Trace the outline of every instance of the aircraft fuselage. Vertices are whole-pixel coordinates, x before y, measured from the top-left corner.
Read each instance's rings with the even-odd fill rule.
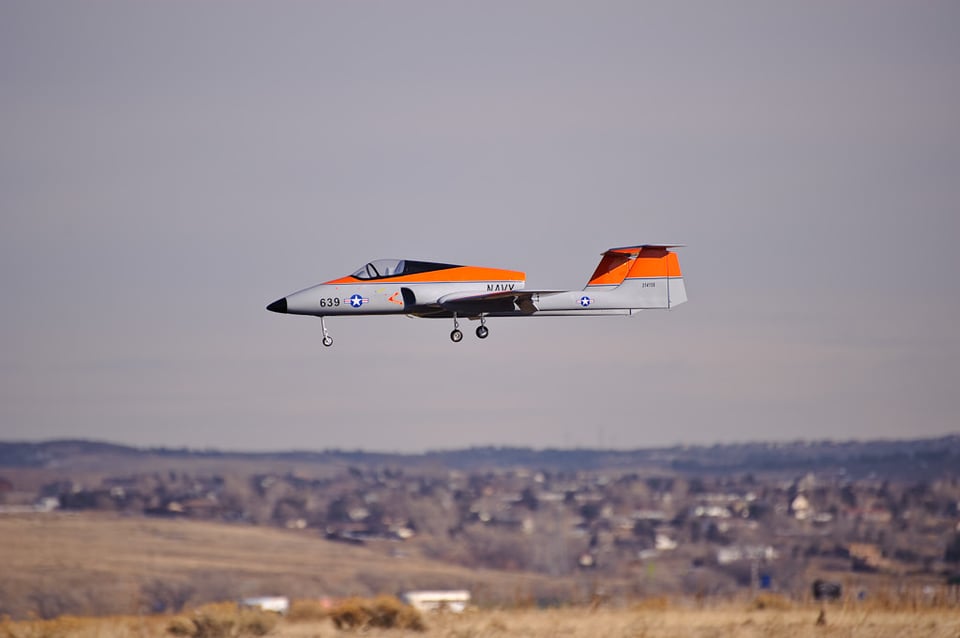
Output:
[[[271,303],[266,309],[279,313],[317,316],[321,318],[324,346],[333,344],[323,320],[326,316],[403,314],[420,317],[452,318],[454,323],[451,339],[456,342],[462,339],[458,318],[478,319],[477,337],[485,339],[489,331],[485,324],[487,317],[530,316],[625,315],[644,309],[667,309],[686,301],[685,287],[676,256],[668,249],[676,246],[647,244],[608,249],[586,287],[581,290],[525,290],[525,273],[520,271],[409,260],[383,259],[367,263],[352,274],[298,291]]]
[[[322,316],[347,315],[407,314],[414,313],[446,295],[454,293],[474,293],[479,294],[494,291],[522,290],[526,282],[521,278],[470,281],[442,282],[380,281],[370,282],[337,280],[314,286],[285,296],[286,313],[291,314]]]

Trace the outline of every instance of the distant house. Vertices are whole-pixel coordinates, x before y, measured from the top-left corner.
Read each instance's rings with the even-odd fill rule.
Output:
[[[828,524],[833,521],[834,517],[831,513],[827,512],[821,512],[814,515],[812,519],[814,524],[822,526]]]
[[[673,540],[669,535],[658,531],[655,536],[655,549],[661,551],[668,551],[676,549],[678,545],[677,541]]]
[[[422,612],[439,611],[448,611],[458,613],[464,612],[472,596],[468,590],[420,590],[404,592],[400,597],[403,601]]]
[[[798,494],[791,503],[790,509],[797,520],[805,520],[811,517],[814,513],[811,505],[807,497],[802,494]]]
[[[238,602],[241,608],[250,608],[273,612],[283,615],[287,613],[289,609],[289,598],[281,596],[265,596],[261,597],[251,597],[242,599]]]
[[[646,509],[635,510],[631,515],[632,520],[638,520],[649,521],[659,523],[666,522],[669,517],[668,517],[666,512],[662,510]]]
[[[728,507],[713,505],[699,505],[694,510],[694,516],[702,518],[731,518],[731,513]]]
[[[745,545],[737,546],[735,545],[718,549],[716,553],[717,562],[722,565],[726,565],[743,560],[756,561],[761,560],[770,561],[776,559],[778,554],[772,546],[764,545]]]
[[[59,508],[60,504],[59,498],[55,497],[41,497],[34,505],[34,509],[39,512],[49,512]]]

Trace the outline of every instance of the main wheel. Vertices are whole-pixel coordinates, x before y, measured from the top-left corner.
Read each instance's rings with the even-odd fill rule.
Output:
[[[482,325],[477,327],[476,332],[476,336],[481,339],[485,339],[489,333],[489,329],[485,326]]]
[[[323,345],[327,347],[328,347],[332,346],[333,342],[333,341],[332,337],[328,336],[324,336],[322,340]]]
[[[463,338],[463,333],[458,329],[454,329],[450,334],[451,340],[456,343],[460,342]]]

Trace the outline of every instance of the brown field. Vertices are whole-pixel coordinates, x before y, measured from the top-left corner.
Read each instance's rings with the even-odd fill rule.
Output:
[[[743,607],[731,606],[717,609],[612,610],[580,608],[545,610],[484,611],[460,616],[442,615],[426,617],[428,631],[420,634],[382,630],[368,635],[417,635],[440,638],[522,637],[535,638],[565,637],[570,638],[590,638],[599,637],[620,638],[717,637],[830,636],[899,637],[916,636],[957,638],[960,634],[960,614],[947,612],[885,612],[827,611],[827,625],[816,626],[819,608],[779,611],[749,611]],[[343,634],[321,624],[312,628],[278,627],[275,635],[296,638],[311,636],[334,636]]]
[[[437,614],[426,617],[427,630],[422,632],[387,629],[371,629],[355,632],[337,630],[329,620],[295,622],[280,618],[267,634],[279,638],[330,638],[350,635],[437,638],[507,638],[513,636],[531,638],[592,638],[600,636],[615,638],[664,638],[682,636],[709,638],[715,637],[752,638],[790,637],[953,638],[960,636],[960,613],[947,610],[910,611],[830,608],[826,612],[826,624],[817,625],[820,607],[804,607],[786,610],[750,610],[748,606],[726,605],[718,608],[623,609],[619,610],[578,608],[543,610],[480,610],[459,615]],[[64,618],[48,621],[0,622],[0,636],[7,638],[55,638],[70,636],[81,638],[140,638],[168,636],[173,617],[154,617]]]
[[[368,596],[414,588],[468,588],[481,606],[463,614],[428,614],[423,632],[366,628],[352,633],[370,636],[412,636],[457,638],[502,637],[657,637],[887,636],[960,638],[960,614],[955,597],[941,600],[876,595],[870,602],[826,605],[825,624],[815,624],[822,607],[773,595],[732,601],[655,598],[633,602],[596,597],[596,604],[546,609],[533,609],[531,592],[555,591],[571,600],[589,600],[583,581],[492,570],[474,570],[424,559],[415,544],[383,543],[360,547],[322,540],[314,530],[287,530],[246,525],[108,515],[51,513],[0,516],[0,618],[0,638],[56,638],[69,636],[107,638],[169,636],[172,625],[189,623],[204,603],[256,595],[283,595],[302,601],[353,595]],[[299,638],[353,635],[336,628],[317,602],[307,602],[289,617],[257,620],[269,636]],[[151,614],[157,600],[170,603],[167,614]],[[257,632],[235,631],[216,635],[253,635]]]
[[[22,619],[32,615],[48,618],[65,614],[92,615],[147,613],[158,610],[154,603],[180,599],[166,609],[257,595],[284,595],[295,599],[395,593],[410,589],[466,588],[482,599],[495,604],[523,598],[533,589],[544,592],[556,587],[569,594],[571,582],[540,575],[467,568],[422,558],[415,544],[385,543],[357,546],[323,540],[315,530],[289,530],[248,525],[96,514],[50,514],[0,515],[0,614]]]

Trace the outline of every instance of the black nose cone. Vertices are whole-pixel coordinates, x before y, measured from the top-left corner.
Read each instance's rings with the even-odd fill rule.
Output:
[[[286,296],[270,304],[266,308],[267,310],[278,313],[287,313],[287,301]]]

